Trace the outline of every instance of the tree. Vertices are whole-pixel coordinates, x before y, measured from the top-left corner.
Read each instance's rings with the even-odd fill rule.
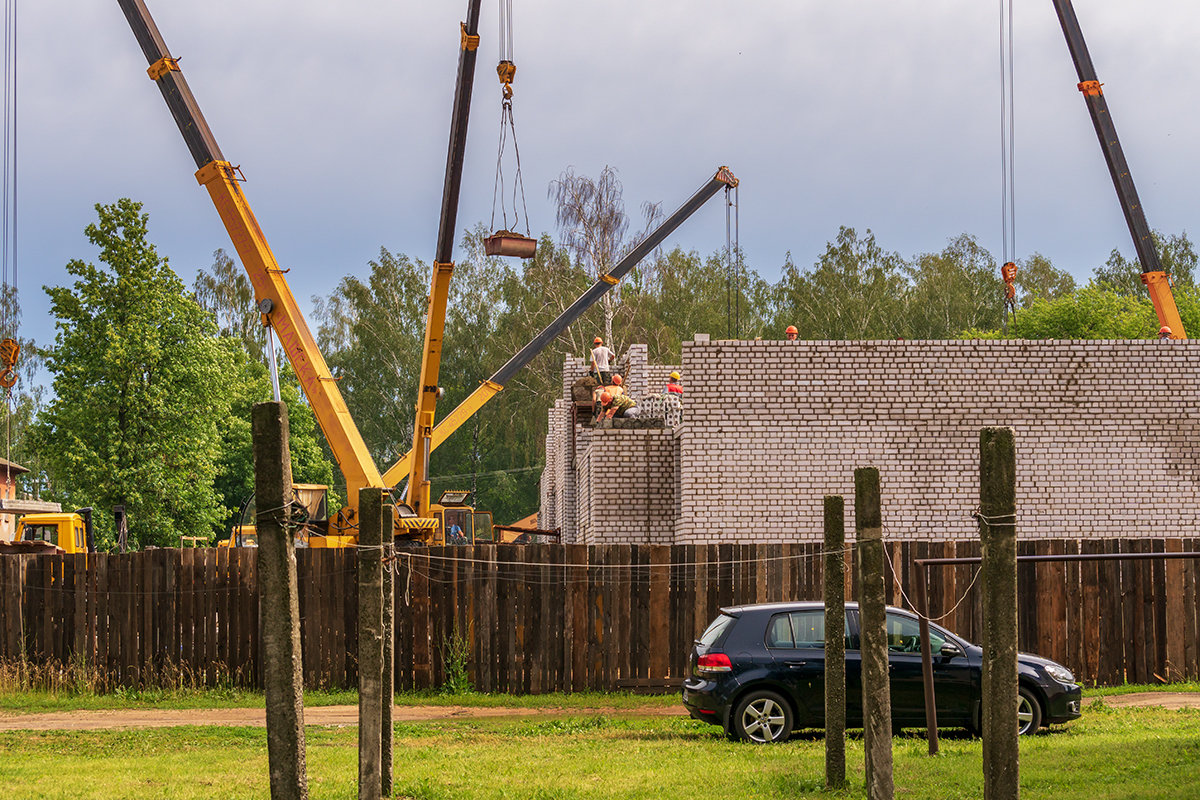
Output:
[[[378,260],[370,262],[370,276],[364,281],[352,275],[343,279],[329,299],[314,298],[318,343],[332,371],[342,379],[338,386],[376,465],[389,466],[411,447],[427,303],[428,267],[382,248]]]
[[[1018,310],[1011,322],[1009,335],[1026,339],[1126,339],[1149,338],[1157,334],[1158,322],[1149,297],[1134,297],[1101,285],[1092,283],[1074,292],[1051,300],[1035,299],[1028,307]],[[999,330],[982,331],[974,330],[963,334],[971,338],[1001,338],[1005,335]],[[1180,311],[1189,315],[1200,313],[1200,309],[1190,302],[1192,294],[1183,296]]]
[[[221,504],[213,486],[221,448],[219,421],[228,416],[229,404],[224,386],[231,362],[229,347],[216,334],[216,327],[147,238],[148,217],[140,204],[124,198],[111,205],[97,205],[98,222],[86,227],[87,239],[98,248],[101,267],[73,259],[66,271],[77,278],[72,287],[47,287],[57,328],[55,343],[48,351],[47,366],[53,376],[54,396],[39,423],[52,478],[77,505],[92,504],[104,515],[112,505],[124,505],[129,516],[130,532],[140,543],[177,546],[181,535],[208,537],[221,516]]]
[[[903,268],[912,285],[905,297],[905,336],[918,339],[937,339],[950,338],[967,329],[995,327],[1000,323],[1003,309],[1003,283],[997,272],[995,260],[974,237],[964,233],[952,239],[942,252],[921,255]]]
[[[647,230],[630,242],[625,239],[629,224],[623,201],[623,188],[613,167],[605,166],[596,180],[576,174],[570,166],[549,186],[548,195],[554,199],[557,206],[556,221],[561,231],[564,245],[594,278],[607,274],[627,252],[641,240],[662,214],[659,204],[644,203],[642,208]],[[618,351],[613,334],[613,321],[620,295],[609,291],[602,298],[605,343]]]
[[[47,468],[36,432],[35,422],[44,405],[44,389],[36,380],[44,362],[44,354],[33,340],[21,338],[18,334],[22,314],[16,288],[7,285],[0,294],[1,314],[7,322],[6,333],[18,342],[20,353],[16,370],[17,382],[7,393],[4,425],[7,449],[6,458],[31,470],[27,473],[13,476],[19,493],[26,493],[36,499],[53,499],[54,495],[49,483]]]
[[[809,270],[803,271],[796,267],[789,256],[776,290],[776,315],[772,335],[782,338],[784,328],[789,324],[797,326],[801,339],[855,339],[892,338],[903,333],[903,299],[907,286],[904,273],[906,263],[898,253],[882,250],[870,229],[861,239],[854,229],[842,226],[835,242],[827,243],[825,252]]]
[[[1186,233],[1164,236],[1160,231],[1153,231],[1152,236],[1164,271],[1170,275],[1176,286],[1194,286],[1197,263],[1197,254]],[[1140,296],[1146,292],[1141,279],[1142,267],[1137,259],[1127,259],[1118,249],[1114,248],[1104,266],[1094,269],[1093,279],[1096,283],[1127,296]]]
[[[214,261],[209,271],[198,270],[193,288],[198,303],[215,318],[220,334],[240,341],[243,347],[252,360],[262,362],[265,356],[266,337],[260,314],[255,303],[255,292],[247,275],[223,249],[217,249],[213,254]]]
[[[1018,272],[1014,283],[1018,291],[1018,304],[1023,307],[1028,307],[1037,299],[1054,300],[1072,293],[1076,288],[1076,280],[1067,272],[1054,267],[1048,258],[1036,252],[1026,259],[1018,262]]]

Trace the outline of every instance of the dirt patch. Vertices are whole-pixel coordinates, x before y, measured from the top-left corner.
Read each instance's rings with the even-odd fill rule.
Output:
[[[183,726],[265,726],[265,710],[249,708],[198,710],[94,710],[22,715],[0,714],[0,730],[85,730],[153,728]],[[653,707],[630,709],[596,708],[534,708],[435,706],[396,706],[393,713],[395,722],[412,722],[480,718],[531,718],[573,715],[578,716],[602,715],[624,717],[665,717],[686,715],[682,707]],[[358,723],[358,707],[349,705],[305,708],[305,724],[321,726],[352,726]]]
[[[1200,692],[1141,692],[1137,693],[1104,696],[1102,700],[1105,705],[1115,707],[1147,707],[1152,706],[1161,707],[1171,710],[1200,708]],[[1085,701],[1085,711],[1088,704],[1096,700]]]

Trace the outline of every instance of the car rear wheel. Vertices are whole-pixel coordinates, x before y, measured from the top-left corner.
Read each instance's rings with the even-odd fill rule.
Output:
[[[786,701],[776,693],[768,691],[756,691],[748,694],[737,705],[731,724],[732,732],[737,738],[743,741],[760,744],[784,742],[792,731],[793,715]]]
[[[1021,686],[1019,690],[1018,703],[1018,735],[1031,735],[1037,732],[1041,726],[1042,714],[1040,703],[1031,690]]]

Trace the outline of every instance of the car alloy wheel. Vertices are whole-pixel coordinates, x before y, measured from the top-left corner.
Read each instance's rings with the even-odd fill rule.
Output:
[[[759,744],[783,742],[788,738],[792,729],[792,713],[786,702],[777,694],[767,691],[751,692],[738,704],[734,717],[734,732],[741,740]]]
[[[1040,727],[1042,715],[1040,704],[1032,692],[1024,687],[1019,687],[1018,706],[1017,712],[1018,720],[1018,735],[1030,735],[1036,733]]]

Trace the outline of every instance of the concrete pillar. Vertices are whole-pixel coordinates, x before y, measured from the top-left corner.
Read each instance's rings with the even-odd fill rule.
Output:
[[[845,623],[844,587],[845,575],[844,542],[844,499],[840,496],[825,496],[824,501],[824,545],[825,551],[823,572],[825,613],[825,748],[826,788],[841,788],[846,784],[845,739],[846,718],[845,653],[844,629]]]
[[[1019,796],[1017,616],[1015,465],[1015,438],[1013,429],[1005,427],[987,427],[980,433],[980,533],[982,545],[981,583],[983,595],[983,646],[981,723],[983,740],[984,800],[1016,800]]]
[[[879,472],[876,468],[855,469],[855,498],[856,532],[859,572],[865,766],[867,800],[890,800],[894,797],[891,711],[886,628],[886,579],[882,533]]]
[[[382,488],[364,488],[359,490],[359,545],[357,553],[358,595],[359,749],[359,800],[380,800],[382,792],[383,643]]]
[[[255,404],[252,415],[252,440],[255,461],[256,527],[259,543],[257,558],[263,637],[263,663],[271,800],[307,800],[303,703],[303,680],[299,621],[296,560],[288,507],[292,499],[292,482],[288,435],[287,406],[279,401]]]
[[[390,797],[393,790],[393,719],[395,676],[395,583],[396,567],[394,547],[385,547],[384,552],[388,559],[382,574],[382,608],[383,674],[381,698],[381,792],[386,797]],[[382,509],[382,539],[388,546],[394,542],[391,523],[394,515],[394,507],[386,503]]]

